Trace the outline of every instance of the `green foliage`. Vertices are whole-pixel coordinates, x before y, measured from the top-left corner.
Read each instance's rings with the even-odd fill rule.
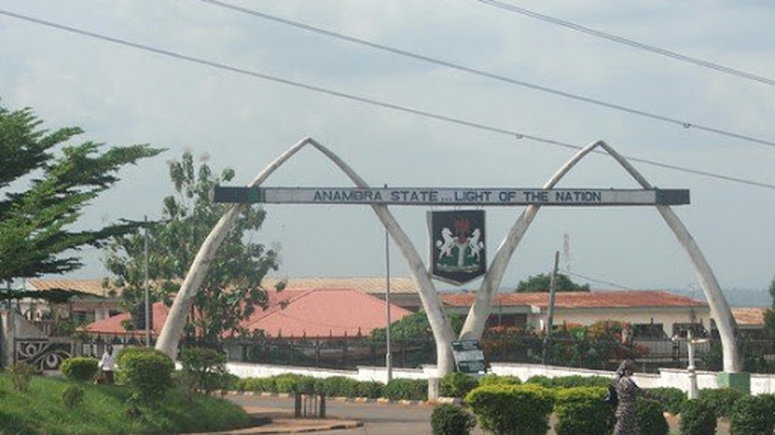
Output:
[[[15,392],[11,387],[11,375],[0,372],[0,391],[4,392],[0,401],[0,433],[17,434],[67,434],[188,433],[214,432],[241,428],[250,425],[249,417],[241,407],[224,400],[201,396],[190,398],[182,391],[175,389],[169,391],[162,401],[152,404],[137,403],[141,418],[133,419],[123,413],[133,391],[120,386],[100,385],[70,381],[65,378],[37,377],[26,393]],[[83,391],[82,403],[71,409],[65,404],[66,391],[73,388]]]
[[[302,376],[295,374],[286,374],[282,375],[274,376],[277,393],[289,394],[294,393],[300,390],[299,386]]]
[[[699,391],[699,399],[707,402],[714,411],[717,417],[729,417],[735,402],[744,396],[745,394],[738,390],[730,388],[720,388],[718,389],[703,389]]]
[[[87,382],[92,381],[95,377],[99,369],[98,366],[98,361],[96,358],[88,357],[73,357],[65,360],[60,366],[60,370],[68,379]]]
[[[663,387],[661,388],[650,388],[644,390],[644,396],[661,403],[669,413],[676,415],[681,413],[684,405],[688,399],[686,394],[680,389],[672,387]]]
[[[669,431],[669,426],[664,415],[664,409],[663,405],[656,401],[645,399],[639,399],[637,402],[637,409],[638,435],[668,435]]]
[[[479,386],[494,385],[520,385],[522,382],[518,377],[514,376],[501,376],[493,374],[487,374],[479,379]]]
[[[540,385],[546,388],[564,388],[587,387],[606,387],[611,384],[611,379],[606,377],[598,376],[587,376],[575,375],[563,376],[552,378],[540,375],[529,377],[526,383]]]
[[[767,434],[767,435],[775,433],[775,395],[769,394],[770,395],[750,396],[744,396],[737,400],[732,409],[730,417],[731,429],[731,435]]]
[[[240,325],[242,321],[254,313],[257,307],[265,306],[267,300],[261,282],[266,273],[277,268],[277,253],[266,249],[262,244],[251,241],[263,223],[265,212],[257,207],[243,207],[209,266],[208,271],[194,299],[193,315],[185,328],[188,334],[201,336],[207,342],[218,342],[224,333],[245,334]],[[149,225],[149,276],[151,284],[152,300],[169,302],[171,295],[177,291],[201,245],[214,226],[231,205],[213,203],[208,196],[214,185],[234,180],[234,170],[224,169],[218,177],[204,162],[196,166],[193,156],[188,152],[183,154],[181,161],[170,162],[169,173],[177,194],[163,199],[162,221]],[[122,288],[125,305],[130,307],[142,300],[144,287],[144,236],[140,231],[114,238],[107,248],[105,265],[113,276],[106,285]]]
[[[356,388],[356,397],[363,397],[375,399],[383,396],[385,387],[385,384],[375,381],[367,381],[363,382],[358,382]]]
[[[208,396],[213,390],[224,388],[225,384],[225,378],[227,373],[226,366],[226,355],[218,350],[209,348],[186,348],[181,351],[180,356],[180,360],[184,374],[191,377],[193,383],[193,387],[203,392]]]
[[[46,274],[59,274],[77,269],[82,266],[80,259],[71,253],[87,245],[99,246],[109,238],[133,230],[135,226],[130,224],[112,224],[96,229],[71,229],[76,225],[85,207],[119,180],[116,174],[121,168],[138,160],[158,154],[161,150],[144,145],[111,148],[103,152],[102,145],[87,141],[79,145],[64,145],[84,131],[77,127],[64,128],[51,132],[41,128],[42,123],[30,109],[10,111],[0,105],[0,182],[0,187],[5,193],[0,199],[0,271],[0,282],[9,282],[15,278],[40,276]],[[12,183],[15,189],[6,189]]]
[[[458,406],[450,404],[442,404],[434,408],[431,417],[432,435],[469,435],[471,430],[475,427],[476,423],[474,416],[469,413]]]
[[[173,386],[172,376],[175,366],[173,362],[166,354],[151,348],[125,348],[119,353],[118,364],[122,378],[126,384],[134,392],[134,397],[144,403],[154,403],[162,399],[169,388]],[[136,349],[129,352],[128,349]]]
[[[554,431],[559,435],[604,435],[609,431],[613,421],[613,408],[600,400],[608,390],[604,387],[576,387],[557,390],[555,394],[555,404],[554,411],[558,420]]]
[[[463,398],[470,391],[478,386],[479,382],[473,376],[459,372],[453,372],[443,377],[440,381],[440,394],[444,397],[454,397]]]
[[[344,376],[336,376],[318,380],[317,386],[317,391],[325,394],[330,397],[356,397],[357,393],[358,381]]]
[[[405,340],[427,338],[431,339],[433,337],[427,315],[424,311],[418,311],[402,318],[401,320],[391,323],[391,340]],[[449,320],[453,330],[457,335],[462,329],[464,320],[463,316],[457,315],[450,315]],[[377,328],[372,331],[372,338],[378,342],[384,342],[386,339],[386,332],[385,328]]]
[[[83,403],[84,393],[83,389],[77,385],[70,385],[63,391],[62,395],[62,399],[63,403],[66,408],[71,409],[75,408],[79,406]]]
[[[684,404],[680,414],[680,431],[681,435],[712,435],[716,433],[717,421],[713,408],[709,406],[707,402],[695,399],[686,401]]]
[[[471,408],[483,428],[498,435],[517,434],[522,435],[545,434],[549,427],[548,419],[553,407],[553,395],[551,391],[538,385],[491,385],[475,388],[466,396],[465,401]]]
[[[426,380],[408,379],[393,379],[384,387],[384,396],[391,400],[427,400],[428,384]]]
[[[32,377],[35,372],[34,368],[30,365],[24,362],[17,362],[10,366],[8,372],[11,376],[13,386],[16,391],[23,392],[28,391]]]
[[[541,274],[534,276],[530,276],[527,280],[519,282],[515,292],[549,292],[550,289],[551,275],[547,274]],[[558,273],[556,277],[556,291],[590,291],[590,287],[589,284],[580,285],[572,281],[566,274]]]
[[[265,392],[277,392],[277,385],[274,377],[270,377],[268,378],[248,378],[241,380],[239,388],[244,391]]]

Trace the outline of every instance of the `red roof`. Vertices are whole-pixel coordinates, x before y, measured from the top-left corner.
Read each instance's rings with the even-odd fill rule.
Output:
[[[278,337],[314,338],[356,336],[360,333],[365,336],[370,335],[373,329],[384,327],[386,322],[386,302],[353,289],[314,289],[310,290],[288,289],[280,292],[268,291],[269,305],[266,310],[257,309],[255,313],[242,324],[248,331],[263,330],[267,336]],[[91,323],[83,328],[84,332],[112,335],[141,334],[145,331],[125,331],[121,325],[122,321],[130,319],[130,313],[125,313]],[[160,302],[153,304],[154,329],[152,334],[157,336],[166,320],[169,308]],[[391,304],[391,320],[396,321],[411,313],[403,308]]]
[[[596,291],[592,292],[556,292],[555,307],[568,309],[577,308],[612,308],[657,307],[706,307],[707,303],[690,298],[675,295],[665,291]],[[537,293],[498,293],[492,305],[517,306],[537,306],[543,309],[548,308],[549,300],[549,293],[541,292]],[[447,294],[441,294],[442,302],[451,306],[471,306],[476,296],[475,294]]]

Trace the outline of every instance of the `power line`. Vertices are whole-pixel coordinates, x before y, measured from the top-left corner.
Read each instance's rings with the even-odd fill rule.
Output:
[[[443,115],[347,93],[265,74],[208,60],[95,33],[72,27],[0,9],[0,14],[45,26],[116,44],[134,48],[144,51],[240,74],[262,79],[341,98],[406,113],[504,135],[518,139],[526,139],[551,146],[574,150],[579,150],[583,147],[559,141],[525,134],[515,131],[454,117]],[[743,184],[775,190],[775,184],[768,183],[728,176],[630,156],[625,156],[628,160],[675,171],[693,174]],[[604,151],[595,150],[594,152],[607,155]]]
[[[216,0],[198,0],[204,3],[224,8],[287,25],[308,31],[343,40],[375,49],[423,61],[480,76],[566,98],[668,123],[685,128],[690,128],[724,136],[768,146],[775,147],[775,142],[722,129],[694,123],[638,109],[556,89],[519,80],[494,73],[434,58],[420,54],[380,44],[374,42],[283,18],[271,15],[251,9],[245,8]]]
[[[588,280],[589,281],[608,285],[626,290],[637,290],[632,288],[619,284],[601,280],[580,274],[571,272],[569,271],[564,272],[569,275]]]
[[[475,0],[481,3],[505,10],[564,27],[614,42],[667,57],[724,73],[745,79],[754,81],[775,87],[775,80],[766,77],[736,69],[712,62],[688,56],[672,51],[608,33],[592,29],[584,26],[513,5],[495,0]]]

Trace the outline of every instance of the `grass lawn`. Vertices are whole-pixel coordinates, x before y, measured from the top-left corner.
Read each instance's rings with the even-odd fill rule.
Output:
[[[139,405],[140,415],[132,418],[127,401],[130,394],[127,389],[119,386],[96,385],[70,381],[63,379],[34,376],[25,394],[14,390],[9,374],[0,373],[0,434],[86,434],[163,432],[169,433],[215,431],[250,426],[250,419],[242,408],[225,400],[200,396],[190,397],[181,390],[175,389],[169,391],[163,401],[154,406]],[[62,396],[66,388],[71,385],[78,385],[84,392],[82,403],[70,409],[65,406]]]

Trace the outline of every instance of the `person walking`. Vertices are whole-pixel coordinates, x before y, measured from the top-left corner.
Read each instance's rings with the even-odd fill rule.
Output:
[[[634,360],[626,359],[619,364],[614,380],[614,385],[618,399],[618,403],[615,412],[616,422],[614,428],[613,435],[637,435],[638,431],[637,412],[637,399],[640,389],[631,377],[634,372],[635,364]]]
[[[107,345],[105,350],[98,365],[101,371],[103,377],[106,384],[113,384],[114,382],[115,359],[113,355],[113,345]]]

